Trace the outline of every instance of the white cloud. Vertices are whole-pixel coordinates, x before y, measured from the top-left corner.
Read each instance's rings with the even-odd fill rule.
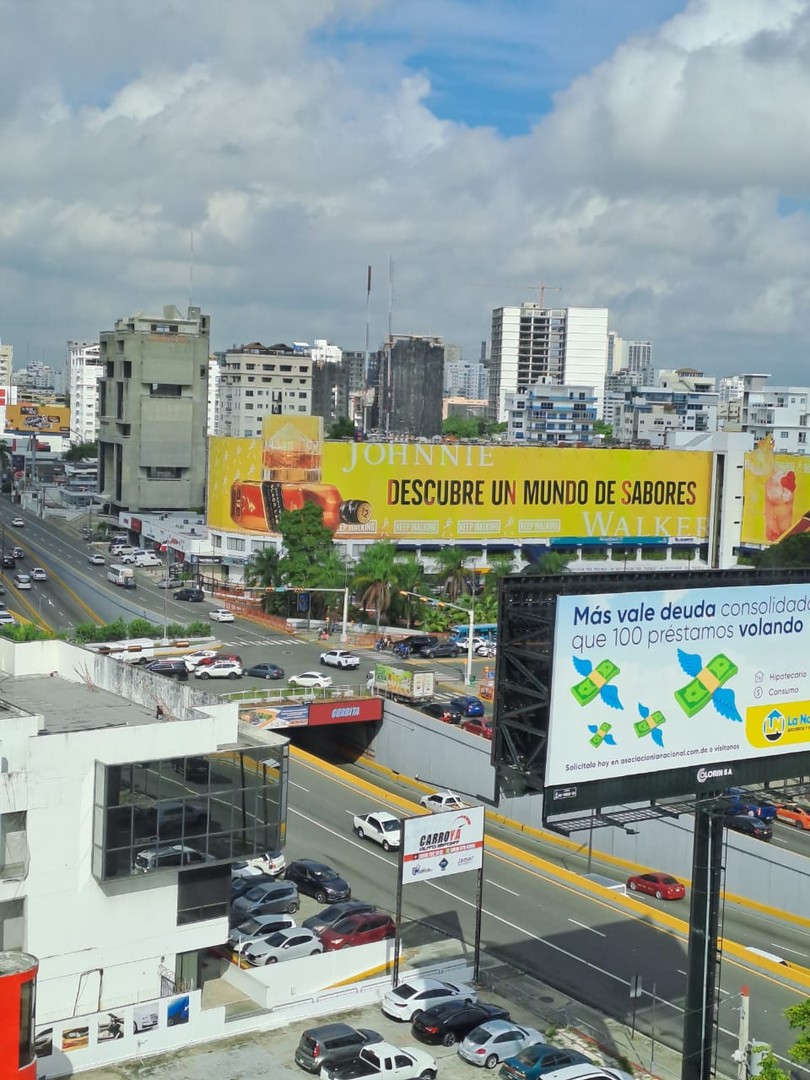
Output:
[[[387,332],[387,259],[395,261],[394,331],[440,333],[474,356],[489,331],[491,307],[531,297],[528,285],[541,279],[565,287],[554,302],[611,306],[613,325],[627,337],[653,337],[661,367],[686,361],[722,373],[769,364],[779,378],[804,379],[802,334],[808,295],[808,218],[802,210],[780,217],[779,195],[803,199],[809,173],[810,0],[695,0],[666,25],[625,41],[608,60],[558,93],[552,111],[528,137],[505,138],[493,130],[440,120],[431,112],[429,71],[414,75],[398,62],[403,44],[330,56],[328,28],[337,17],[361,27],[366,13],[395,0],[235,0],[224,20],[220,0],[77,0],[66,13],[42,0],[0,0],[0,61],[5,73],[0,103],[0,339],[58,361],[65,339],[94,335],[131,311],[183,302],[188,290],[189,233],[195,233],[195,300],[211,313],[215,345],[328,337],[351,349],[363,342],[366,264],[374,264],[373,340]]]

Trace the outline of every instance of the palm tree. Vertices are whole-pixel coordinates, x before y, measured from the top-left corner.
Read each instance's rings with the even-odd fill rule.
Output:
[[[465,569],[465,564],[472,555],[466,549],[454,546],[449,546],[441,549],[437,552],[435,557],[439,568],[439,576],[442,580],[442,590],[447,599],[455,603],[463,593],[470,592]]]
[[[395,566],[395,579],[398,589],[410,592],[418,592],[424,575],[424,566],[414,555],[408,554],[397,558]],[[411,597],[405,597],[407,627],[411,628]]]
[[[280,558],[278,550],[272,546],[268,546],[260,551],[253,554],[246,565],[244,575],[246,584],[250,587],[255,586],[268,590],[272,589],[281,582],[279,568]],[[271,591],[265,592],[261,599],[261,608],[266,613],[275,613],[279,606],[279,601],[275,594]]]
[[[361,557],[354,569],[353,582],[360,594],[360,605],[363,611],[367,612],[369,608],[373,608],[376,616],[376,627],[379,632],[381,616],[388,611],[391,599],[392,583],[395,579],[396,567],[396,544],[389,541],[380,541],[368,547]]]

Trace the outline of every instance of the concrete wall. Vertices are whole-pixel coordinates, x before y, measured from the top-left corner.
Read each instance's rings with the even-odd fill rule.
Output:
[[[527,826],[542,829],[542,797],[532,796],[494,800],[495,775],[490,761],[491,745],[486,741],[438,721],[404,705],[386,702],[383,722],[368,749],[376,762],[405,775],[491,803],[497,802],[497,812]],[[726,891],[804,917],[810,909],[810,860],[774,845],[752,841],[737,834],[727,832]],[[693,818],[687,813],[677,819],[653,820],[632,824],[638,835],[629,835],[619,828],[597,828],[593,834],[594,851],[612,855],[640,867],[665,870],[688,880],[691,876]],[[587,830],[573,836],[573,844],[587,851],[589,836]]]

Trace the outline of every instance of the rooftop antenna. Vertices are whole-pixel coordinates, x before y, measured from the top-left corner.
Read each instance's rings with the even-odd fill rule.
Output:
[[[389,256],[389,294],[388,317],[388,333],[389,341],[392,337],[392,319],[394,288],[394,265],[393,258]]]
[[[189,252],[189,309],[193,304],[193,278],[194,256],[194,235],[193,230],[190,231]]]
[[[363,370],[364,374],[363,385],[364,389],[363,406],[363,426],[364,432],[368,427],[368,411],[369,407],[368,403],[369,379],[369,338],[370,316],[370,300],[372,276],[372,267],[368,264],[367,271],[367,284],[366,307],[364,364]]]

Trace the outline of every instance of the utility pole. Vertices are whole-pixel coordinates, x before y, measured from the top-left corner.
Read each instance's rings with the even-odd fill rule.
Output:
[[[733,1056],[737,1064],[737,1080],[748,1080],[749,1074],[749,992],[748,986],[743,986],[740,991],[738,1049]]]

